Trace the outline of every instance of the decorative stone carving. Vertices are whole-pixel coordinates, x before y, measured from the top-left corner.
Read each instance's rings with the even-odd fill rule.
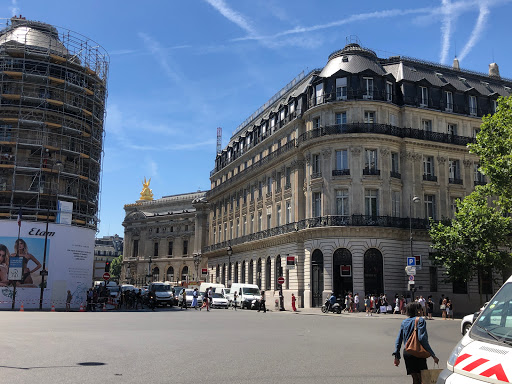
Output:
[[[388,156],[390,152],[387,148],[382,148],[380,151],[381,155],[384,156]]]
[[[332,152],[332,148],[328,147],[327,147],[323,149],[322,148],[322,153],[325,159],[326,158],[330,158]]]
[[[308,166],[309,165],[311,161],[311,155],[312,154],[308,153],[305,155],[305,159]]]
[[[466,168],[470,168],[472,166],[473,162],[469,160],[464,160],[463,163]]]
[[[437,158],[438,162],[440,165],[444,165],[445,164],[447,159],[446,157],[438,156]]]
[[[353,156],[359,156],[362,150],[362,147],[353,147],[350,149]]]

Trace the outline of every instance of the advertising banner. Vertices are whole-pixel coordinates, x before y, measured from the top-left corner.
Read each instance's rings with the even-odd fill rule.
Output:
[[[64,308],[68,289],[73,296],[71,306],[77,308],[86,301],[86,291],[91,286],[93,268],[95,232],[93,230],[67,225],[50,224],[46,234],[46,223],[22,221],[19,242],[18,238],[18,226],[16,221],[0,221],[0,308],[11,308],[13,293],[13,281],[9,280],[8,271],[10,264],[9,259],[16,256],[17,250],[22,264],[16,266],[22,277],[16,282],[16,300],[15,307],[19,308],[23,302],[25,308],[38,308],[42,282],[43,278],[41,274],[45,252],[44,246],[46,237],[46,269],[48,273],[44,280],[44,291],[43,308],[50,308],[52,304],[57,308]]]

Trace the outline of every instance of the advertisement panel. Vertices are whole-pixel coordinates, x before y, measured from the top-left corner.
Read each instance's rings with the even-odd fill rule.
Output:
[[[38,308],[41,290],[45,237],[47,238],[46,257],[46,269],[48,273],[44,280],[44,293],[43,308],[50,308],[53,303],[56,308],[64,308],[68,289],[73,297],[71,304],[72,308],[77,308],[86,301],[86,292],[91,284],[93,268],[95,231],[89,229],[65,225],[49,224],[47,237],[45,222],[36,222],[22,221],[19,242],[18,238],[18,225],[16,221],[0,221],[0,308],[11,308],[13,293],[13,282],[8,279],[9,257],[15,257],[18,250],[18,256],[22,258],[21,277],[16,283],[16,300],[15,307],[20,308],[22,301],[25,308]]]

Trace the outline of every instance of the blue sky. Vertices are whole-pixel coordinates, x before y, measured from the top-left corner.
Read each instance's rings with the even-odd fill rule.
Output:
[[[151,178],[151,186],[155,197],[209,189],[209,173],[214,165],[217,126],[223,127],[223,147],[236,127],[299,73],[324,66],[329,54],[343,47],[348,36],[356,35],[364,46],[375,50],[380,57],[401,55],[450,64],[456,53],[463,68],[485,72],[493,60],[499,64],[502,77],[512,78],[512,54],[509,37],[512,0],[339,1],[229,0],[183,0],[125,1],[3,0],[0,4],[0,17],[6,18],[19,13],[28,19],[41,21],[73,30],[94,40],[110,53],[106,129],[102,180],[100,236],[116,233],[123,236],[124,204],[135,202],[139,197],[144,177]]]

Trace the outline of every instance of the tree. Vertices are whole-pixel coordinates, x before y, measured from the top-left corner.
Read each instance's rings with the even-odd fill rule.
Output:
[[[122,265],[123,259],[123,255],[121,255],[116,258],[113,259],[110,265],[110,269],[111,279],[118,280],[120,279]]]
[[[448,224],[431,222],[429,231],[435,251],[433,255],[434,263],[444,266],[450,281],[468,281],[478,272],[490,271],[502,272],[512,266],[512,220],[510,216],[512,204],[512,97],[499,99],[497,111],[493,116],[485,116],[475,144],[469,144],[470,152],[480,156],[480,172],[488,177],[488,185],[478,186],[475,191],[457,203],[457,211],[453,220]]]

